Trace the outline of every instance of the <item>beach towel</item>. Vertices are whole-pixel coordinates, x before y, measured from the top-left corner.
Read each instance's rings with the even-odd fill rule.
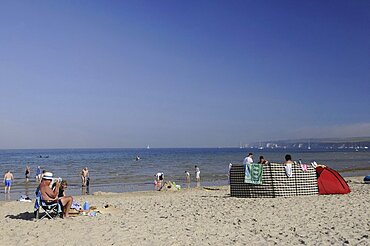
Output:
[[[80,204],[76,201],[74,199],[71,205],[71,209],[80,210],[81,208]]]
[[[303,172],[307,172],[308,170],[308,165],[306,164],[300,164],[301,169]]]
[[[245,183],[254,184],[262,184],[262,180],[263,166],[262,164],[250,163],[252,164],[248,163],[245,166],[245,177],[244,181]]]
[[[18,200],[18,201],[25,202],[32,202],[31,198],[26,195],[21,195],[21,196]]]

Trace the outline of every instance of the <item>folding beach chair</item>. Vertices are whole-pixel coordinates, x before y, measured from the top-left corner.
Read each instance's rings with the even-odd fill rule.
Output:
[[[51,202],[47,202],[42,199],[41,192],[37,188],[36,195],[35,204],[34,209],[35,209],[34,213],[35,215],[35,219],[38,220],[38,219],[42,220],[43,218],[48,217],[49,219],[53,219],[57,218],[62,211],[62,209],[60,203],[59,204],[58,200]],[[44,213],[42,217],[40,218],[40,207]]]

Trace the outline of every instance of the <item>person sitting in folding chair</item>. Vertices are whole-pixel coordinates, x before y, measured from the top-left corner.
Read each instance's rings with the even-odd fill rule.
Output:
[[[41,197],[41,193],[38,186],[35,193],[37,195],[36,196],[34,208],[35,209],[34,213],[37,220],[49,217],[47,218],[53,219],[59,216],[62,212],[62,207],[58,200],[54,201],[53,203],[49,202],[45,202]],[[41,208],[44,212],[44,215],[40,217],[40,210]]]
[[[60,204],[62,208],[63,212],[63,218],[69,217],[68,213],[72,204],[73,200],[72,196],[67,196],[59,197],[58,199],[59,187],[60,189],[60,184],[59,180],[56,180],[56,185],[54,190],[53,190],[49,187],[53,180],[53,174],[49,172],[46,172],[43,176],[39,188],[41,196],[41,199],[44,201],[45,205],[56,203],[56,202]]]

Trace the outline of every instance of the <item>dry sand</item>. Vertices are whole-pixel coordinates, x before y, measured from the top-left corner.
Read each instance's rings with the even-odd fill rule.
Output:
[[[68,219],[64,219],[33,221],[33,202],[29,203],[13,201],[0,203],[0,218],[2,227],[0,237],[1,245],[66,245],[251,245],[297,245],[301,244],[310,245],[370,245],[370,185],[362,183],[359,178],[349,178],[352,191],[349,195],[309,196],[285,198],[255,199],[230,198],[228,187],[215,187],[211,190],[202,188],[186,189],[175,192],[171,191],[155,192],[137,192],[117,194],[99,192],[91,196],[79,196],[74,198],[81,203],[86,200],[92,205],[102,207],[107,204],[111,205],[109,209],[103,211],[95,217],[79,216]]]

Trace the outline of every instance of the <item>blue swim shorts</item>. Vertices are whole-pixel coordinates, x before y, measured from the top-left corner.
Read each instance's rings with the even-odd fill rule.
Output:
[[[12,180],[5,180],[4,184],[5,182],[5,186],[10,187],[12,183]]]

